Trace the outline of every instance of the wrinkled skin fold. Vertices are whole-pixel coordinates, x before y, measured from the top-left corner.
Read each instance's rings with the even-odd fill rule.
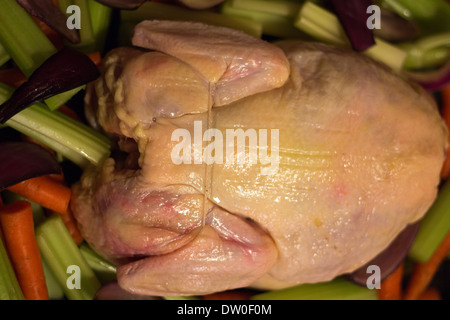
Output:
[[[105,59],[101,78],[89,86],[86,97],[86,113],[92,125],[109,133],[117,142],[117,151],[101,166],[88,168],[73,189],[72,208],[84,237],[95,250],[118,265],[118,282],[126,291],[148,295],[197,295],[247,286],[270,289],[329,280],[357,269],[385,249],[400,231],[423,216],[436,197],[440,171],[447,146],[447,130],[431,97],[420,88],[403,80],[382,66],[357,53],[320,44],[287,41],[271,44],[237,31],[190,22],[144,21],[136,27],[132,40],[135,47],[114,49]],[[171,138],[176,129],[185,129],[194,136],[196,121],[203,129],[214,128],[224,133],[228,129],[279,129],[279,162],[273,174],[262,174],[263,163],[174,164],[170,154],[179,141]]]

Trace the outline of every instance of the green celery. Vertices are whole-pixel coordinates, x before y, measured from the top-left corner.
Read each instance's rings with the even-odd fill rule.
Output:
[[[91,20],[92,29],[95,41],[93,51],[97,51],[102,53],[105,49],[105,45],[112,17],[112,8],[102,4],[94,0],[88,0],[89,9]]]
[[[292,18],[260,11],[254,10],[243,9],[233,6],[233,1],[225,1],[221,7],[221,13],[226,16],[240,18],[250,21],[254,21],[262,25],[262,33],[266,35],[283,38],[304,38],[305,34],[293,26],[293,20]]]
[[[433,253],[442,241],[450,229],[450,180],[445,182],[440,190],[437,198],[420,223],[420,228],[416,237],[409,251],[409,257],[418,262],[427,262]]]
[[[229,0],[230,6],[233,8],[252,11],[262,12],[284,17],[289,18],[293,18],[297,15],[299,10],[301,6],[300,3],[291,2],[287,1],[276,1],[254,0]]]
[[[100,256],[88,245],[85,243],[80,244],[80,250],[84,258],[97,276],[101,283],[104,284],[113,281],[117,279],[116,274],[116,267],[111,263]]]
[[[64,298],[64,292],[62,287],[58,281],[50,268],[44,258],[41,258],[43,266],[44,274],[46,282],[46,284],[50,300],[60,300]]]
[[[332,13],[308,0],[302,7],[297,17],[294,22],[295,26],[309,35],[314,38],[327,43],[339,46],[350,47],[350,42],[338,18]],[[376,44],[363,53],[387,65],[397,72],[401,71],[407,55],[405,51],[394,45],[375,37]]]
[[[10,56],[2,44],[0,42],[0,67],[1,67],[12,58]]]
[[[270,291],[255,295],[250,299],[255,300],[377,300],[378,298],[376,290],[372,289],[352,283],[352,282],[341,277],[331,280],[333,281],[311,284],[305,284],[285,289]]]
[[[93,271],[88,264],[81,253],[79,248],[74,241],[59,215],[53,215],[36,227],[36,238],[42,254],[49,267],[62,287],[66,297],[70,300],[92,300],[98,290],[101,286],[100,282]],[[77,276],[77,274],[72,274],[68,268],[72,266],[79,267],[80,284],[79,288],[73,288],[69,287],[68,283],[77,283],[69,281],[71,276]]]
[[[57,50],[50,41],[40,29],[29,14],[14,0],[2,0],[0,3],[0,41],[27,78],[49,57],[57,52]]]
[[[0,300],[24,300],[24,297],[16,276],[2,239],[1,229],[0,232]]]
[[[108,138],[84,124],[58,111],[51,111],[40,103],[27,108],[16,115],[6,122],[6,125],[41,142],[67,158],[83,168],[90,163],[96,165],[103,161],[109,155],[110,149],[110,143]],[[14,89],[0,82],[0,103],[6,101],[13,92]]]
[[[73,0],[73,4],[79,7],[81,16],[80,18],[81,22],[81,27],[79,31],[81,41],[79,44],[73,45],[71,43],[71,46],[85,53],[89,53],[92,52],[95,45],[95,41],[94,34],[91,22],[90,12],[90,8],[88,0]]]
[[[0,41],[9,55],[23,72],[27,78],[45,61],[51,56],[57,52],[56,48],[42,31],[29,14],[14,0],[2,0],[0,3]],[[56,109],[65,103],[77,92],[82,88],[78,88],[71,91],[51,98],[46,101],[48,107],[52,110]]]
[[[405,68],[410,69],[418,69],[438,67],[448,61],[450,54],[450,32],[444,32],[422,37],[415,41],[400,44],[400,47],[408,53],[407,57],[405,61]]]
[[[139,8],[136,10],[121,10],[121,20],[125,22],[139,22],[148,19],[159,19],[182,20],[196,21],[214,25],[228,27],[241,30],[256,37],[261,37],[262,33],[262,25],[257,22],[235,17],[226,16],[219,13],[201,10],[198,11],[186,9],[178,6],[166,4],[151,1],[145,3]]]
[[[415,23],[420,29],[422,34],[424,35],[442,32],[446,31],[450,31],[450,4],[445,0],[379,0],[380,5],[385,7],[393,11],[404,18]]]

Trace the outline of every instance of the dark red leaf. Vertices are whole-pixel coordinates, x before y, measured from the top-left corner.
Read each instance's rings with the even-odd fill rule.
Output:
[[[0,173],[0,190],[16,184],[24,180],[48,174],[59,174],[61,171],[59,164],[51,153],[38,145],[30,142],[2,142],[0,145],[0,164],[1,168]]]
[[[73,89],[90,82],[99,77],[99,71],[97,67],[88,56],[74,49],[65,48],[45,61],[31,76],[29,80],[16,89],[10,99],[0,106],[0,123],[4,123],[13,116],[29,106],[66,91]]]
[[[136,9],[142,5],[146,0],[95,0],[98,2],[111,7],[114,8],[121,9],[125,9],[129,10]]]
[[[367,279],[373,274],[367,272],[367,268],[371,265],[379,266],[381,272],[380,281],[381,281],[391,274],[400,264],[405,258],[417,234],[420,224],[415,222],[414,224],[407,226],[393,241],[388,247],[369,262],[367,264],[348,275],[348,278],[354,282],[363,286],[367,286]]]
[[[331,0],[331,4],[343,27],[351,43],[354,50],[359,51],[363,51],[369,48],[375,44],[373,32],[367,26],[367,20],[369,16],[367,13],[368,6],[372,5],[372,0]]]

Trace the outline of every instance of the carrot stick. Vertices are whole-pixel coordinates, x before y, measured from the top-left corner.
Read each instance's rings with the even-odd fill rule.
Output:
[[[447,126],[450,128],[450,85],[447,85],[441,92],[442,102],[441,109],[441,113],[444,120]],[[441,172],[441,179],[445,179],[449,178],[450,174],[450,146],[447,150],[446,158],[443,165]],[[449,137],[449,144],[450,142],[450,135]]]
[[[427,288],[418,298],[418,300],[441,300],[441,296],[439,290],[438,290],[435,288]]]
[[[56,214],[60,216],[64,224],[68,230],[76,244],[80,245],[84,240],[81,234],[76,221],[70,208],[66,211],[67,212],[61,213],[50,210],[48,210],[49,215],[51,215]]]
[[[87,55],[91,60],[91,61],[99,67],[101,66],[102,62],[102,60],[100,52],[96,51],[97,52],[92,52],[87,54]]]
[[[448,232],[446,236],[443,240],[439,246],[435,251],[429,260],[423,263],[415,263],[408,285],[405,292],[404,299],[407,300],[416,300],[427,288],[437,271],[442,262],[447,256],[450,251],[450,232]]]
[[[7,249],[16,273],[19,283],[26,300],[47,300],[49,299],[42,262],[38,245],[35,237],[32,208],[31,204],[26,201],[17,201],[0,208],[0,220],[5,239]]]
[[[379,300],[402,300],[402,281],[404,273],[404,263],[401,263],[394,272],[381,282],[381,286],[378,292],[378,296]]]
[[[29,179],[7,188],[9,190],[18,194],[48,209],[61,213],[65,213],[68,209],[71,196],[71,189],[67,186],[47,175]]]

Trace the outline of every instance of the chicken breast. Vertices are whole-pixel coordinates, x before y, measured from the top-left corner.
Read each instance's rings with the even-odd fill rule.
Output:
[[[169,21],[144,21],[136,27],[132,41],[136,47],[114,49],[105,59],[102,77],[88,87],[86,110],[97,119],[93,122],[117,139],[117,150],[102,166],[88,168],[73,189],[72,208],[84,237],[95,250],[118,265],[118,281],[121,287],[133,293],[149,295],[197,295],[247,286],[269,289],[330,280],[337,276],[354,271],[381,252],[406,226],[421,219],[435,199],[447,142],[447,129],[432,98],[420,88],[400,78],[385,67],[358,53],[321,44],[286,41],[272,44],[234,30],[191,22]]]

